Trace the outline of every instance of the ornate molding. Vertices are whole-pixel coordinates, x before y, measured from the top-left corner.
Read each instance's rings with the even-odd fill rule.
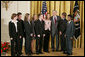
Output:
[[[13,1],[1,1],[2,7],[7,9],[5,10],[7,11],[9,6],[12,2]]]

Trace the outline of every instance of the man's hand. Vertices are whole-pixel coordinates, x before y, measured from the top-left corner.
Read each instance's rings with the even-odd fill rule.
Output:
[[[62,32],[60,30],[59,34],[62,35]]]
[[[36,35],[39,37],[40,37],[40,35]]]
[[[20,40],[22,37],[23,36],[20,36]]]
[[[33,35],[31,32],[30,36],[32,37]]]
[[[13,40],[13,38],[10,39]]]
[[[66,34],[64,36],[66,39]]]
[[[72,40],[74,38],[71,37],[70,39]]]
[[[43,37],[45,37],[45,34],[43,34]]]
[[[36,35],[33,36],[36,37]]]

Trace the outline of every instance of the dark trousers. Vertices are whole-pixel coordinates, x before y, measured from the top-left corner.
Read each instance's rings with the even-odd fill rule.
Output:
[[[11,40],[11,56],[15,56],[15,53],[18,57],[19,55],[19,47],[20,49],[19,45],[18,40]]]
[[[13,38],[13,40],[11,40],[11,56],[15,56],[15,53],[18,57],[20,54],[20,44],[19,37],[18,33],[16,33],[16,37]]]
[[[51,46],[53,51],[54,49],[54,39],[56,35],[56,50],[60,49],[59,48],[59,42],[58,33],[56,33],[53,35],[52,33],[51,38]]]
[[[73,39],[72,41],[69,36],[66,36],[66,43],[67,53],[72,54],[73,43]]]
[[[66,34],[62,33],[61,37],[60,35],[61,45],[61,51],[66,51],[66,39],[64,35]]]
[[[31,54],[31,37],[28,37],[28,35],[25,39],[25,53],[27,54]]]
[[[11,41],[11,56],[15,56],[17,50],[16,49],[16,41],[12,40]]]
[[[23,38],[21,38],[20,41],[20,49],[19,47],[20,51],[20,56],[22,54],[22,50],[23,44]]]
[[[36,40],[36,52],[39,53],[37,52],[42,52],[43,40],[43,36],[39,37],[41,38],[37,37]]]
[[[45,30],[45,34],[44,41],[44,48],[43,48],[45,52],[48,52],[49,45],[49,41],[50,31],[49,30]]]

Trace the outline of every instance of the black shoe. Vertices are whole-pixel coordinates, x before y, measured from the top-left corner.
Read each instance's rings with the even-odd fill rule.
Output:
[[[47,53],[50,53],[48,50]]]
[[[56,50],[56,52],[59,52],[59,50]]]
[[[51,50],[54,52],[54,49]]]
[[[24,53],[21,52],[18,54],[22,55]]]
[[[64,50],[59,50],[62,51]]]
[[[28,52],[28,56],[31,56],[33,54],[29,53]]]
[[[39,53],[40,52],[36,52],[37,56]]]
[[[67,53],[68,56],[72,55],[72,53]]]
[[[48,50],[44,50],[44,52],[48,52]]]
[[[67,51],[62,52],[65,54],[67,54]]]
[[[39,54],[43,54],[43,52],[39,52]]]

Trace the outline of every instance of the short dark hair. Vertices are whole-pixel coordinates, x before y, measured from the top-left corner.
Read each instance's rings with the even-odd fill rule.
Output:
[[[70,20],[73,20],[73,16],[71,14],[67,15],[72,19]]]
[[[42,15],[44,14],[38,14],[38,18]]]
[[[18,11],[17,16],[22,15],[22,14],[23,13],[19,12]]]
[[[63,12],[62,15],[66,17],[67,13],[66,15],[66,12]]]
[[[17,14],[15,13],[13,13],[11,17],[11,19],[15,19],[13,18],[17,16]]]
[[[73,17],[70,13],[68,16],[72,18],[73,18]]]

